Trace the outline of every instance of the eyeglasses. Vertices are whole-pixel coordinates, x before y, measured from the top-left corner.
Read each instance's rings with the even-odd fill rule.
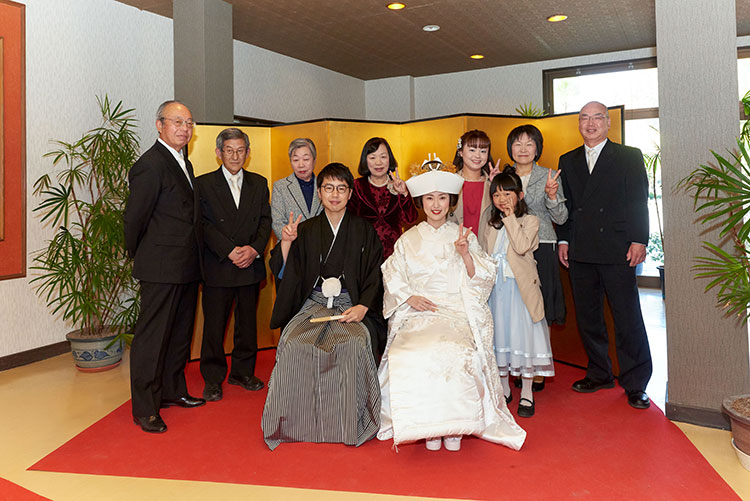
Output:
[[[242,148],[234,149],[224,147],[222,150],[226,155],[232,157],[236,155],[240,156],[244,156],[245,154],[248,150],[246,148]]]
[[[182,128],[183,126],[187,126],[187,128],[191,129],[194,127],[195,123],[191,120],[174,119],[166,117],[162,117],[161,119],[162,121],[167,120],[172,121],[176,128]]]
[[[329,184],[325,184],[320,187],[327,193],[333,193],[335,189],[340,194],[346,194],[349,190],[349,186],[345,184],[335,185]]]
[[[579,115],[579,121],[582,122],[586,122],[590,121],[599,122],[603,121],[605,119],[605,115],[600,113],[599,114],[589,115]]]

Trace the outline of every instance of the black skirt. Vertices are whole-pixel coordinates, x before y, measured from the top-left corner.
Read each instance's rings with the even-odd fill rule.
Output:
[[[534,253],[534,257],[537,263],[537,268],[540,280],[541,290],[544,304],[545,316],[548,323],[565,324],[566,316],[566,308],[560,275],[556,245],[551,243],[540,243],[538,248]]]

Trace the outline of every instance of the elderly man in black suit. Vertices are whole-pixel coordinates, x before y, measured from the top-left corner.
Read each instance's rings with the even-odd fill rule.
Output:
[[[203,290],[204,328],[202,342],[200,368],[205,382],[203,397],[210,402],[222,399],[222,383],[227,373],[227,363],[223,346],[224,334],[233,303],[235,303],[234,345],[231,356],[231,369],[227,382],[255,392],[265,386],[254,374],[257,350],[256,310],[260,283],[266,276],[263,254],[271,232],[271,215],[267,178],[242,169],[250,152],[249,137],[238,128],[228,128],[220,132],[216,140],[216,155],[223,163],[218,169],[197,178],[201,201],[206,249],[204,253],[205,280]]]
[[[610,123],[608,108],[599,102],[589,102],[579,112],[579,129],[585,144],[560,157],[559,166],[569,214],[569,220],[558,229],[560,262],[569,269],[579,331],[589,360],[585,378],[574,383],[572,389],[585,394],[614,386],[611,363],[608,353],[608,336],[603,314],[603,299],[606,292],[614,320],[617,355],[620,369],[619,382],[627,394],[629,405],[639,409],[649,408],[650,402],[645,390],[652,371],[650,349],[641,311],[635,272],[635,267],[645,260],[648,237],[648,182],[641,151],[607,140]]]
[[[206,400],[190,397],[183,372],[189,355],[201,268],[200,255],[202,244],[199,203],[192,166],[181,152],[192,137],[194,123],[189,109],[178,101],[166,101],[157,110],[156,125],[159,137],[155,144],[134,164],[129,173],[130,192],[124,216],[124,231],[127,251],[134,259],[133,276],[141,282],[141,308],[130,353],[132,408],[134,420],[144,431],[154,433],[166,432],[167,428],[159,413],[159,408],[169,406],[194,407],[204,404]]]

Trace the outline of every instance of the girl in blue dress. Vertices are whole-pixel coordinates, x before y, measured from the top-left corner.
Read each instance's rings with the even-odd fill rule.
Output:
[[[489,306],[493,316],[495,351],[505,398],[509,404],[512,400],[509,375],[522,377],[522,386],[518,409],[518,417],[532,417],[536,411],[532,390],[533,376],[554,376],[554,369],[548,328],[544,314],[544,307],[537,268],[533,255],[539,244],[539,221],[537,217],[529,214],[525,203],[521,180],[512,166],[506,166],[503,172],[493,178],[490,188],[492,203],[483,213],[480,225],[488,225],[480,241],[485,251],[498,261],[499,265],[494,287],[489,300]]]

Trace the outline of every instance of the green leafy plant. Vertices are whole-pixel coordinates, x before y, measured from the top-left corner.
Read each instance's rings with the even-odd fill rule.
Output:
[[[750,120],[746,120],[743,125],[740,137],[747,143],[750,143]],[[746,117],[750,117],[750,90],[744,96],[741,101],[743,107],[744,113]]]
[[[536,108],[531,101],[527,104],[523,104],[515,108],[515,110],[520,116],[525,117],[543,117],[549,114],[541,108]]]
[[[647,253],[655,261],[659,261],[663,262],[663,233],[662,216],[659,206],[659,202],[661,198],[661,183],[659,174],[660,168],[660,151],[658,147],[656,152],[652,154],[644,154],[644,164],[646,168],[649,180],[650,188],[649,198],[653,198],[657,217],[658,233],[652,232],[650,236],[647,248]]]
[[[701,223],[719,229],[719,244],[704,240],[703,245],[709,255],[698,257],[694,269],[697,277],[710,280],[704,290],[715,289],[719,305],[726,310],[727,315],[734,315],[740,318],[744,325],[747,321],[747,311],[750,304],[750,258],[748,254],[748,239],[750,235],[750,221],[747,216],[750,211],[750,150],[747,139],[742,136],[737,139],[737,150],[724,156],[712,151],[715,163],[702,165],[681,181],[679,186],[691,194]],[[750,105],[750,92],[742,102]]]
[[[45,248],[34,253],[32,269],[40,273],[31,281],[52,311],[81,330],[84,335],[97,336],[114,331],[128,343],[138,312],[138,286],[132,275],[132,262],[127,255],[124,245],[123,220],[124,209],[128,194],[127,173],[139,154],[139,141],[135,131],[134,109],[124,109],[122,102],[114,104],[106,97],[97,99],[102,117],[102,124],[86,133],[74,143],[54,141],[58,148],[45,154],[59,170],[53,177],[48,172],[35,181],[33,194],[42,198],[35,210],[40,215],[41,221],[56,227],[56,232]]]

